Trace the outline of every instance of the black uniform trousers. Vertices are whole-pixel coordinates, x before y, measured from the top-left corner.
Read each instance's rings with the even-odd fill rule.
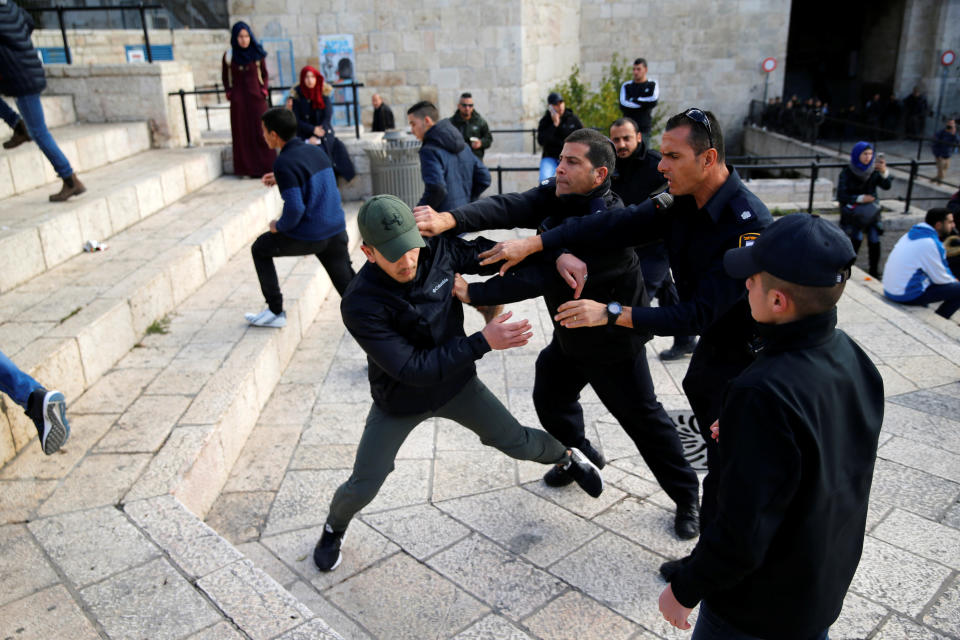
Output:
[[[670,272],[669,258],[665,247],[661,245],[655,247],[637,247],[636,252],[639,259],[647,294],[650,299],[657,298],[660,307],[672,306],[679,303],[679,296]],[[685,347],[693,342],[694,336],[688,335],[676,335],[674,339],[674,347]]]
[[[644,460],[665,492],[680,506],[696,504],[698,499],[698,478],[685,458],[676,428],[656,397],[644,350],[635,357],[615,361],[574,358],[563,353],[555,338],[540,354],[537,360],[533,397],[536,411],[543,427],[567,447],[581,447],[586,441],[582,407],[578,401],[582,390],[587,384],[591,385],[604,405],[634,442]]]
[[[350,261],[347,232],[344,231],[334,236],[320,241],[309,242],[295,239],[280,233],[265,232],[250,246],[255,268],[264,297],[268,306],[273,313],[278,314],[283,310],[283,299],[273,258],[283,256],[298,256],[315,254],[327,272],[338,293],[342,296],[355,274]]]
[[[738,346],[722,344],[715,338],[701,338],[694,351],[682,384],[686,396],[694,413],[699,431],[706,444],[708,473],[703,480],[703,493],[701,501],[701,531],[716,513],[719,475],[719,450],[716,442],[711,436],[710,427],[719,417],[728,384],[753,362],[754,358],[747,345]]]

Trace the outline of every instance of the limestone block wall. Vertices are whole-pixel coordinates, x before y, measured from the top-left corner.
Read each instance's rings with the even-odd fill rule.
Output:
[[[152,45],[172,45],[175,61],[187,63],[192,68],[196,85],[209,85],[220,81],[221,57],[229,45],[229,31],[210,29],[180,29],[176,30],[152,30],[148,32]],[[143,32],[138,30],[68,29],[67,36],[74,64],[120,65],[127,64],[125,45],[143,45]],[[35,47],[63,47],[60,30],[42,29],[34,31],[32,37]]]
[[[778,59],[778,68],[770,76],[771,95],[777,95],[783,85],[791,0],[724,0],[710,3],[693,0],[581,0],[580,40],[582,65],[587,77],[598,77],[616,51],[631,61],[637,57],[647,58],[650,75],[661,83],[660,104],[672,114],[690,106],[698,106],[715,111],[725,131],[733,133],[726,143],[733,150],[739,146],[738,132],[748,112],[750,99],[763,99],[764,74],[759,65],[768,55]]]
[[[151,64],[85,65],[47,65],[48,93],[73,95],[77,120],[85,122],[148,121],[151,129],[151,142],[154,147],[169,147],[184,146],[186,142],[180,99],[176,96],[168,97],[167,93],[181,89],[192,90],[194,86],[193,74],[190,66],[180,62],[160,62]],[[194,96],[187,96],[189,124],[192,132],[199,133],[199,121]]]
[[[914,85],[919,85],[929,101],[931,109],[935,111],[940,93],[942,67],[938,60],[944,50],[950,49],[960,55],[960,0],[907,0],[903,20],[894,90],[901,99],[911,92]],[[956,62],[948,69],[947,80],[944,84],[943,113],[954,114],[960,111],[960,62]],[[928,134],[936,129],[932,118],[927,118]]]

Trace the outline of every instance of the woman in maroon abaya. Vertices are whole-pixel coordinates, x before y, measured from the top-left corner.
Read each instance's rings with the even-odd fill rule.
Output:
[[[230,102],[231,129],[233,145],[234,174],[259,178],[272,171],[276,153],[267,146],[263,136],[260,117],[267,110],[268,76],[265,62],[266,52],[254,37],[250,28],[245,22],[238,22],[232,26],[231,47],[222,58],[222,77],[227,98]]]

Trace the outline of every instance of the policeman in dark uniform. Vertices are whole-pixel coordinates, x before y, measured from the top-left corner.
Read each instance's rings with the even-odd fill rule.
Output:
[[[755,329],[742,282],[726,275],[721,261],[726,250],[749,245],[773,219],[765,205],[743,185],[736,171],[724,164],[723,138],[719,123],[710,112],[691,108],[668,119],[662,141],[660,168],[675,199],[671,208],[663,208],[651,201],[622,210],[578,218],[538,236],[500,243],[481,256],[489,263],[505,260],[501,274],[531,253],[565,247],[574,251],[579,247],[618,247],[636,245],[661,237],[667,248],[681,302],[669,307],[624,307],[615,324],[665,336],[680,332],[701,335],[682,384],[708,448],[708,470],[717,467],[717,450],[708,428],[718,417],[727,383],[753,361],[751,345]],[[607,305],[583,298],[562,305],[556,319],[569,328],[603,325],[608,319]],[[709,472],[704,484],[701,519],[710,521],[715,507],[715,474]]]
[[[534,405],[543,427],[561,442],[580,450],[601,469],[606,461],[587,439],[579,394],[588,383],[634,442],[661,487],[677,505],[673,530],[682,540],[698,536],[698,478],[685,458],[676,428],[656,397],[643,346],[651,334],[610,326],[575,331],[555,324],[553,339],[537,358],[533,395]],[[439,214],[424,206],[416,209],[422,232],[431,234],[455,228],[457,232],[519,227],[550,229],[582,216],[595,216],[609,208],[622,208],[622,201],[611,191],[609,174],[616,160],[609,141],[602,133],[583,128],[570,134],[563,147],[556,177],[542,181],[541,185],[525,192],[493,196]],[[557,273],[558,252],[530,261],[503,277],[463,286],[457,297],[471,304],[494,305],[543,296],[551,312],[574,297],[574,292]],[[636,252],[628,244],[618,250],[600,248],[580,254],[591,271],[582,293],[597,299],[640,308],[646,304],[643,278]],[[547,486],[563,486],[573,481],[569,474],[556,466],[543,477]],[[568,258],[581,262],[568,254],[559,257],[559,263]],[[443,220],[434,227],[433,220]]]
[[[610,138],[614,145],[617,156],[615,169],[612,179],[612,190],[628,205],[639,204],[649,199],[651,195],[666,188],[667,182],[658,168],[661,157],[660,153],[647,147],[636,124],[631,118],[623,117],[613,122],[610,128]],[[670,270],[669,259],[662,241],[658,240],[635,247],[640,262],[647,294],[651,299],[656,297],[661,307],[677,304],[679,299]],[[695,346],[695,337],[691,335],[675,335],[672,347],[659,353],[661,360],[674,360],[692,354]]]

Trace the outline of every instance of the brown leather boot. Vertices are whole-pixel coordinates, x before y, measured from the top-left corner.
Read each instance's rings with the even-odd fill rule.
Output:
[[[55,202],[61,202],[66,200],[72,196],[82,194],[87,190],[75,173],[70,176],[63,179],[63,185],[61,190],[57,193],[49,196],[50,201]]]
[[[23,120],[21,119],[14,128],[13,136],[8,140],[3,143],[3,148],[8,149],[13,149],[21,144],[32,140]]]

